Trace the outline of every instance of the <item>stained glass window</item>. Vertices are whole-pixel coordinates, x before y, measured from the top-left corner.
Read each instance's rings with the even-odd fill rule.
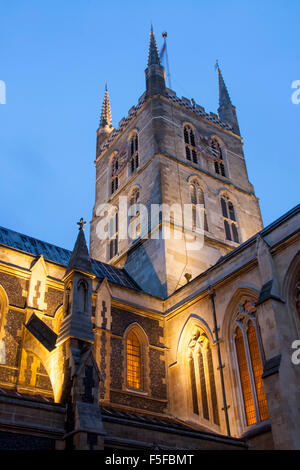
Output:
[[[248,326],[247,336],[249,347],[251,359],[253,375],[254,376],[255,386],[258,403],[260,415],[260,418],[262,421],[268,419],[268,412],[266,396],[264,391],[264,387],[262,378],[263,370],[257,338],[255,328],[252,322],[253,321],[249,321]]]
[[[239,368],[239,372],[244,403],[247,425],[249,426],[256,423],[256,418],[255,409],[252,392],[247,362],[246,354],[245,350],[244,345],[243,335],[239,326],[236,330],[236,335],[235,340],[236,350]]]
[[[269,417],[266,397],[262,377],[263,371],[262,356],[262,352],[260,344],[258,340],[259,329],[256,325],[255,309],[253,303],[247,301],[240,308],[237,322],[235,328],[235,347],[239,371],[240,382],[242,391],[245,412],[247,424],[249,426],[265,420]]]
[[[206,420],[219,425],[219,416],[217,395],[212,354],[208,338],[205,332],[201,331],[197,328],[193,332],[192,337],[189,343],[188,354],[188,358],[190,378],[190,383],[191,393],[193,412]]]
[[[195,374],[195,369],[193,356],[191,356],[189,360],[190,374],[191,387],[192,393],[193,411],[195,414],[199,414],[198,401],[197,390]]]
[[[141,348],[139,340],[134,332],[130,332],[127,338],[127,386],[137,389],[143,388],[141,386]]]

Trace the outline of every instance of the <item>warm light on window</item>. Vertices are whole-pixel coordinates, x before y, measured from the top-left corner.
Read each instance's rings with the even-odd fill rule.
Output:
[[[269,418],[266,397],[263,384],[262,377],[263,372],[258,343],[257,341],[256,332],[252,322],[250,320],[248,327],[247,335],[250,353],[253,373],[258,403],[260,415],[260,419],[263,421]]]
[[[256,417],[254,404],[250,382],[246,356],[244,345],[243,336],[240,328],[237,328],[236,333],[235,342],[239,368],[240,378],[243,396],[246,416],[248,426],[256,423]]]
[[[141,349],[139,341],[135,333],[131,332],[127,338],[127,385],[132,388],[141,389]]]
[[[242,392],[247,425],[249,426],[265,420],[269,418],[267,403],[262,377],[263,371],[262,359],[263,355],[262,347],[258,340],[259,328],[255,315],[255,308],[253,303],[246,301],[240,309],[235,329],[235,346]]]

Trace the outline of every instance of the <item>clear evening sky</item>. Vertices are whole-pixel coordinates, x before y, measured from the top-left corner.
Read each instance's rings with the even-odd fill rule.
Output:
[[[172,86],[178,96],[193,98],[208,111],[216,112],[218,105],[217,75],[214,66],[217,57],[232,100],[236,107],[242,135],[249,177],[260,200],[264,224],[268,225],[299,202],[299,159],[300,106],[292,103],[292,82],[300,79],[299,22],[300,0],[189,0],[143,1],[57,0],[2,0],[0,7],[0,79],[6,83],[6,105],[0,104],[0,156],[1,160],[0,225],[67,248],[72,248],[77,231],[76,223],[81,216],[90,222],[94,200],[95,172],[94,167],[96,136],[106,79],[109,87],[114,127],[145,91],[144,70],[146,66],[151,19],[160,49],[162,42],[161,32],[168,31],[168,47]]]

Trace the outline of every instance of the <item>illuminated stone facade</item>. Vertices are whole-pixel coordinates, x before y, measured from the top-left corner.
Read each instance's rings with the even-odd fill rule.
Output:
[[[273,449],[300,449],[299,365],[292,363],[292,343],[299,338],[300,206],[296,207],[269,226],[263,229],[258,202],[248,178],[236,114],[219,69],[220,115],[208,114],[194,102],[179,98],[166,87],[153,32],[151,32],[148,66],[146,70],[146,92],[117,129],[113,130],[107,89],[97,138],[95,207],[91,223],[90,258],[86,245],[82,219],[73,252],[0,227],[0,448],[45,449]],[[128,215],[119,210],[121,195],[145,204],[185,204],[204,201],[206,223],[202,250],[189,253],[184,240],[168,239],[143,239],[137,227],[135,240],[116,238],[100,240],[97,231],[99,205],[110,201],[119,223]],[[171,227],[173,234],[181,230],[174,219],[161,219],[151,230],[160,234]]]

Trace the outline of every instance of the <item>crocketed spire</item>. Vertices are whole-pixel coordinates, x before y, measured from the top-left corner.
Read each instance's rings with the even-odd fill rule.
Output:
[[[218,73],[219,95],[219,105],[218,112],[219,118],[223,121],[229,121],[232,125],[233,132],[240,135],[240,131],[235,107],[232,103],[221,71],[217,60],[216,67]]]
[[[160,65],[159,53],[158,52],[157,46],[152,24],[151,22],[150,41],[149,45],[148,62],[148,67],[152,65]]]
[[[222,75],[222,73],[219,67],[219,65],[217,62],[217,67],[219,83],[219,106],[225,105],[232,105],[228,90],[225,84],[224,79]]]
[[[108,92],[107,83],[106,82],[105,89],[104,98],[102,107],[102,111],[100,121],[100,128],[105,128],[106,126],[111,127],[112,127],[112,123],[111,110],[109,96]]]

